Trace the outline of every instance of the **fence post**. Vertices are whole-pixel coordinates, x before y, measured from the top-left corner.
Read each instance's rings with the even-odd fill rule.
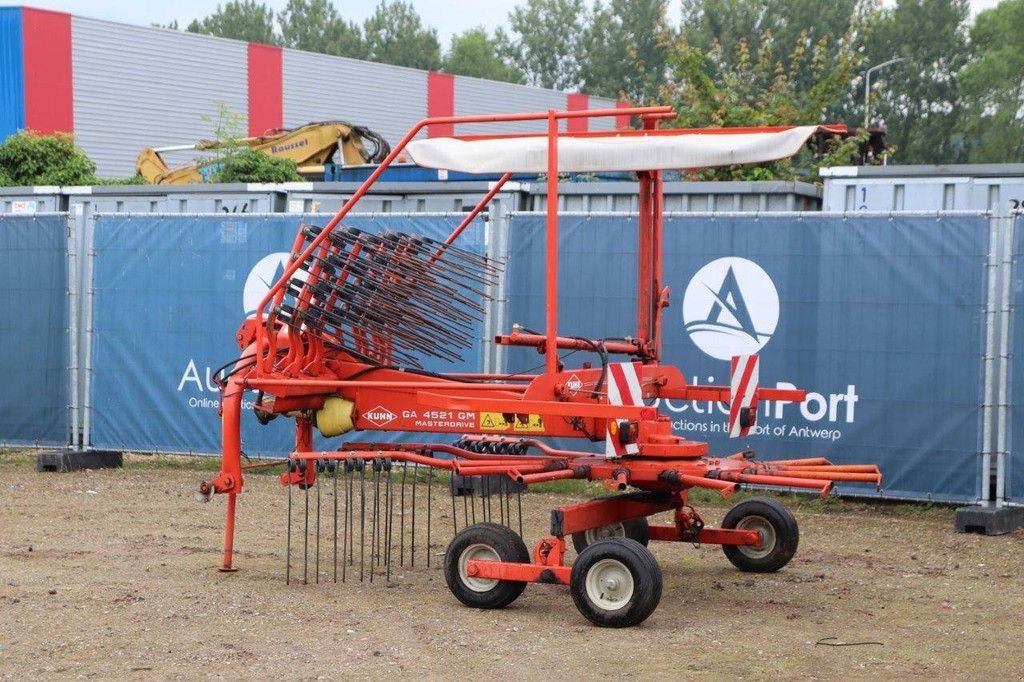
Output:
[[[92,388],[92,371],[93,367],[92,350],[94,328],[93,317],[94,289],[95,235],[96,216],[90,213],[87,219],[83,219],[84,227],[82,240],[84,259],[82,273],[82,285],[81,290],[83,294],[82,328],[83,340],[82,346],[83,370],[82,391],[83,395],[82,406],[82,447],[86,449],[91,448]]]
[[[81,449],[80,432],[79,379],[79,329],[78,314],[80,283],[78,279],[79,265],[78,233],[81,227],[74,215],[69,213],[67,217],[66,259],[68,288],[69,392],[70,432],[68,436],[68,445],[75,449]]]

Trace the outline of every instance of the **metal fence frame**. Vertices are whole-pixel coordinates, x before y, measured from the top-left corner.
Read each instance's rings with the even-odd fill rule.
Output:
[[[984,399],[982,405],[982,448],[979,454],[980,482],[977,501],[993,503],[997,506],[1023,504],[1010,498],[1021,494],[1008,489],[1009,463],[1012,451],[1011,345],[1017,321],[1011,298],[1016,264],[1013,253],[1016,221],[1024,214],[1016,212],[1006,217],[993,216],[991,212],[965,211],[806,212],[670,212],[667,217],[683,216],[710,219],[739,216],[756,222],[761,217],[802,219],[813,217],[868,217],[986,215],[990,221],[984,345]],[[95,218],[101,215],[115,215],[119,217],[180,217],[219,216],[223,214],[143,213],[88,214],[79,206],[71,212],[38,213],[34,215],[66,217],[68,224],[67,252],[69,355],[68,359],[69,415],[70,432],[67,444],[80,450],[91,447],[92,395],[92,345],[95,292],[92,284],[95,258],[94,240]],[[484,320],[483,371],[499,371],[505,360],[503,347],[493,344],[493,335],[503,330],[507,322],[506,304],[507,288],[504,279],[488,293],[493,297]],[[515,216],[537,213],[509,211],[506,206],[484,214],[485,226],[484,245],[488,257],[501,258],[508,254],[511,224]],[[376,213],[359,214],[381,218],[402,216],[454,215],[450,213],[423,212]],[[589,215],[632,216],[633,212],[596,212]],[[253,213],[252,217],[281,217],[280,213]],[[292,214],[297,217],[322,218],[327,214]],[[569,215],[587,215],[583,213],[565,213]]]
[[[68,291],[68,353],[67,372],[69,393],[67,406],[69,429],[63,445],[70,446],[74,444],[74,438],[79,429],[78,419],[79,415],[78,394],[79,369],[77,361],[77,346],[80,336],[78,325],[77,305],[79,298],[78,286],[80,281],[77,275],[78,255],[78,241],[79,236],[74,217],[67,211],[41,211],[23,214],[13,212],[10,217],[19,219],[32,218],[60,218],[66,220],[67,226],[66,232],[65,263]],[[33,445],[25,442],[5,440],[3,434],[0,434],[0,447],[21,448]],[[8,214],[0,214],[1,221]]]
[[[999,217],[986,210],[940,210],[936,211],[716,211],[698,212],[680,211],[664,213],[666,218],[678,217],[715,219],[737,217],[757,221],[762,217],[774,219],[789,218],[797,220],[824,218],[854,219],[866,217],[871,218],[970,216],[987,217],[989,222],[986,288],[984,347],[982,354],[983,372],[981,435],[982,448],[979,453],[977,502],[1007,505],[1004,482],[1008,457],[1009,415],[1006,404],[1008,373],[1008,333],[1012,324],[1009,297],[1012,284],[1012,225],[1008,219]],[[634,211],[560,211],[560,217],[606,216],[615,217],[638,217]],[[507,236],[510,230],[507,224],[517,216],[544,216],[543,211],[515,211],[501,217],[506,225],[498,230]],[[931,500],[930,496],[918,498],[904,498],[887,495],[885,499]],[[502,347],[497,348],[498,357],[503,361]],[[497,364],[498,371],[503,371],[504,364]],[[504,321],[506,315],[500,312],[498,317]],[[503,295],[501,302],[503,308],[506,301]]]

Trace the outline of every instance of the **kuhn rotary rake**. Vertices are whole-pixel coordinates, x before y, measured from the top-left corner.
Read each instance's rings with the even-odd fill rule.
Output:
[[[722,545],[728,559],[742,571],[767,572],[781,569],[795,554],[799,532],[791,514],[773,499],[751,498],[732,507],[719,529],[708,527],[687,499],[690,488],[710,488],[727,497],[744,484],[810,489],[827,495],[836,481],[881,484],[880,472],[874,465],[835,466],[821,458],[756,462],[751,451],[713,458],[705,444],[673,435],[670,419],[648,403],[657,398],[730,402],[730,435],[745,435],[755,421],[760,400],[802,401],[804,391],[757,388],[757,356],[734,357],[730,387],[690,386],[677,368],[660,364],[663,310],[670,302],[662,275],[662,170],[766,161],[793,155],[812,135],[842,131],[812,127],[703,130],[658,130],[658,120],[675,117],[668,107],[427,119],[413,128],[332,220],[322,227],[302,225],[293,246],[291,265],[237,335],[242,355],[222,377],[223,462],[219,475],[199,488],[204,498],[227,494],[227,520],[222,571],[232,569],[235,509],[243,484],[240,442],[242,395],[254,390],[256,419],[295,418],[296,442],[281,479],[288,491],[288,574],[291,578],[293,489],[303,494],[303,580],[321,578],[322,484],[327,483],[333,537],[327,562],[331,579],[354,577],[391,579],[392,562],[415,565],[417,538],[428,533],[421,561],[430,564],[436,470],[443,470],[452,505],[443,507],[455,533],[444,557],[445,578],[454,596],[471,607],[500,608],[514,601],[529,581],[568,584],[579,611],[597,625],[618,627],[639,624],[653,612],[661,595],[661,570],[645,545],[652,540]],[[635,170],[639,184],[636,334],[622,338],[591,339],[558,335],[558,173]],[[514,173],[547,173],[546,329],[538,334],[518,328],[494,339],[497,344],[533,347],[545,357],[541,374],[440,374],[422,369],[422,358],[454,359],[473,338],[471,321],[484,313],[486,295],[501,275],[502,264],[452,245]],[[443,243],[400,233],[368,234],[340,222],[401,152],[423,166],[504,174]],[[560,479],[602,480],[613,495],[553,510],[550,533],[529,551],[522,539],[521,489],[529,484]],[[412,139],[425,125],[546,120],[547,134]],[[313,428],[330,438],[354,430],[460,434],[453,444],[348,442],[331,451],[314,450]],[[623,116],[639,117],[642,130],[606,132],[559,132],[561,120]],[[556,450],[541,441],[542,436],[604,441],[603,452]],[[600,365],[564,366],[561,351],[594,353]],[[647,523],[648,516],[671,511],[672,523]],[[571,566],[565,563],[567,536],[579,554]],[[316,529],[310,558],[309,525]]]

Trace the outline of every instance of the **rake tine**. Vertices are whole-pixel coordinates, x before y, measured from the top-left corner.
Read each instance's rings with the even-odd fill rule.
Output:
[[[337,584],[338,547],[338,462],[332,461],[327,464],[332,474],[333,480],[333,582]]]
[[[427,527],[426,550],[426,566],[430,568],[431,554],[431,536],[432,520],[431,516],[432,512],[431,496],[433,476],[433,468],[427,468]]]
[[[400,503],[400,567],[404,567],[404,542],[405,520],[405,494],[406,478],[408,467],[407,463],[403,462],[401,482]]]
[[[371,526],[370,555],[369,581],[373,583],[378,549],[379,497],[380,477],[378,460],[376,458],[372,460],[372,470],[373,498],[371,510],[372,518]]]
[[[469,491],[469,505],[470,507],[472,524],[476,525],[476,498],[475,493],[473,489],[472,484],[470,484]]]
[[[351,471],[350,460],[346,459],[343,464],[345,477],[344,485],[345,491],[345,505],[343,519],[342,563],[342,582],[345,583],[347,575],[347,567],[349,563],[350,553],[350,520],[352,505],[352,500]]]
[[[418,462],[413,462],[413,479],[411,495],[412,509],[411,532],[410,549],[411,553],[410,558],[410,566],[415,568],[415,554],[416,532],[416,493],[418,478]]]
[[[347,562],[343,560],[343,572],[345,565],[354,566],[354,495],[355,491],[354,478],[355,462],[349,458],[345,462],[347,479],[346,516],[347,552]]]
[[[521,538],[523,535],[522,504],[522,490],[518,487],[516,492],[517,496],[518,513],[519,529],[519,534]]]
[[[315,582],[319,585],[320,569],[320,544],[321,522],[321,488],[320,473],[322,473],[322,464],[318,459],[315,465],[317,474],[316,491],[316,503],[317,507],[316,514],[316,533],[315,556],[315,565],[316,569]]]
[[[506,525],[505,510],[503,502],[504,496],[505,480],[503,476],[499,481],[498,501],[499,503],[499,516],[501,525]]]
[[[287,487],[287,522],[286,545],[286,585],[290,585],[290,579],[291,565],[290,561],[291,555],[292,515],[292,486],[289,479]],[[286,471],[291,472],[293,462],[289,461],[286,466]]]
[[[387,516],[385,520],[385,552],[386,584],[390,584],[392,554],[392,550],[393,498],[391,470],[392,466],[390,459],[386,459],[385,464],[386,486],[386,498]]]
[[[303,475],[304,497],[304,541],[303,556],[304,560],[303,585],[308,584],[308,542],[309,520],[309,487],[306,481],[306,468],[308,464],[307,460],[300,460],[300,470]]]
[[[468,527],[470,525],[469,518],[468,499],[470,497],[468,496],[464,487],[462,496],[463,500],[464,526]],[[456,474],[453,473],[453,479]]]
[[[365,520],[366,502],[365,479],[365,460],[356,460],[359,464],[360,474],[360,494],[361,500],[360,505],[361,517],[360,524],[361,528],[360,537],[360,582],[363,582],[364,578],[365,552]]]
[[[451,498],[453,530],[453,536],[458,533],[457,514],[455,495],[454,477],[454,473],[451,473],[449,486]]]

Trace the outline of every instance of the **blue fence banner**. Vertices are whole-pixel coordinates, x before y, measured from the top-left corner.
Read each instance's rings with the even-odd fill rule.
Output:
[[[1019,393],[1024,385],[1024,321],[1021,317],[1024,306],[1024,241],[1024,216],[1018,215],[1013,221],[1013,248],[1012,252],[1013,266],[1012,277],[1009,283],[1011,312],[1009,373],[1004,379],[1009,381],[1007,394],[1009,398],[1009,449],[1006,473],[1007,483],[1005,494],[1009,500],[1019,503],[1024,503],[1024,400],[1019,398]]]
[[[68,445],[70,441],[69,298],[67,267],[68,217],[60,214],[25,216],[0,214],[0,288],[8,302],[8,312],[0,323],[0,332],[5,340],[4,351],[0,355],[0,372],[4,386],[0,393],[0,443],[7,445]]]
[[[298,216],[108,216],[97,217],[94,230],[94,289],[92,373],[92,443],[96,446],[151,452],[186,452],[209,454],[220,452],[219,393],[210,376],[217,368],[240,354],[233,337],[244,319],[250,315],[285,268],[300,220]],[[373,215],[347,217],[344,224],[372,232],[394,230],[443,240],[464,214]],[[243,415],[243,450],[250,455],[282,456],[294,447],[294,421],[280,418],[263,427],[251,415]],[[482,345],[479,340],[463,353],[463,363],[426,363],[426,369],[437,371],[479,371]],[[460,247],[483,254],[484,238],[482,221],[476,221],[460,238]],[[323,225],[328,217],[305,217],[303,221]],[[395,439],[397,435],[373,434],[382,440]],[[482,324],[477,327],[475,337],[482,338]],[[244,403],[251,408],[251,396]]]
[[[672,418],[675,434],[710,443],[712,453],[727,455],[752,446],[764,460],[824,455],[836,463],[878,463],[884,474],[883,494],[888,497],[958,501],[977,499],[979,485],[988,220],[982,215],[852,217],[792,213],[784,216],[667,216],[665,225],[664,274],[672,296],[663,318],[664,363],[678,365],[690,383],[729,385],[729,356],[757,352],[761,355],[760,386],[808,390],[805,403],[761,402],[757,427],[748,438],[728,439],[726,404],[692,401],[663,401],[659,408]],[[636,216],[621,215],[562,215],[560,221],[559,334],[605,339],[636,334]],[[539,330],[544,326],[544,215],[514,213],[509,225],[508,322]],[[533,350],[509,349],[505,371],[526,371],[542,360]],[[842,491],[874,494],[867,486],[854,486]],[[600,360],[581,352],[569,362]]]

